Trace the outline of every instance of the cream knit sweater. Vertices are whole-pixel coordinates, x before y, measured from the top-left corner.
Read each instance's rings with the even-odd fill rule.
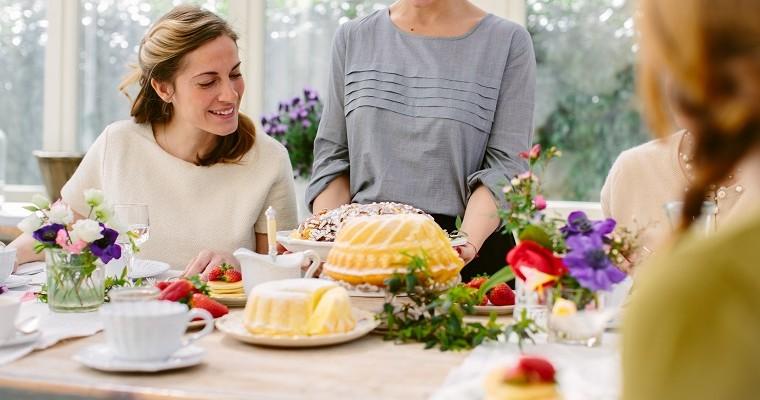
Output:
[[[665,139],[654,140],[625,151],[620,154],[611,168],[601,192],[601,204],[604,215],[615,219],[619,225],[642,229],[639,244],[654,252],[668,241],[672,231],[663,206],[668,202],[682,200],[688,180],[678,159],[679,147],[684,131],[680,131]],[[749,158],[742,166],[736,178],[730,186],[718,190],[715,200],[717,204],[716,228],[720,229],[755,208],[760,198],[757,161]],[[644,251],[640,254],[644,256],[648,252]]]
[[[197,166],[175,157],[166,152],[156,144],[150,124],[137,124],[129,120],[116,122],[108,126],[92,145],[75,173],[62,189],[62,199],[80,214],[87,215],[88,211],[82,192],[89,188],[102,189],[109,203],[144,203],[149,205],[150,227],[150,239],[143,245],[139,258],[167,261],[174,269],[180,269],[203,249],[231,252],[240,247],[255,248],[255,232],[267,234],[265,209],[271,205],[277,212],[278,229],[296,228],[297,214],[292,170],[286,148],[271,138],[262,134],[257,135],[253,147],[238,164],[217,164],[209,167]]]

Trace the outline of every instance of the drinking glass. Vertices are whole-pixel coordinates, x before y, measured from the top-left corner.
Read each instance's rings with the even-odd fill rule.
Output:
[[[702,203],[701,215],[692,225],[692,229],[694,229],[701,234],[708,235],[714,233],[716,228],[715,217],[716,204],[710,201],[706,201]],[[677,230],[680,225],[683,206],[683,201],[670,201],[665,204],[665,211],[671,227],[674,231]]]
[[[127,204],[118,204],[114,205],[114,214],[116,218],[122,225],[126,227],[129,233],[127,235],[123,234],[117,239],[118,243],[122,244],[122,249],[126,251],[127,259],[127,266],[128,276],[133,270],[133,264],[134,256],[130,242],[130,236],[138,248],[149,239],[149,213],[147,204],[133,203]]]

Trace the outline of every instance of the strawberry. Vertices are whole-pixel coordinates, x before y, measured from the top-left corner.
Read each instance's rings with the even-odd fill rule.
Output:
[[[488,303],[488,297],[484,295],[481,300],[480,304],[478,305],[482,306],[486,306]]]
[[[500,283],[488,292],[487,296],[490,301],[493,305],[498,306],[515,305],[515,295],[511,288],[505,283]]]
[[[207,280],[210,281],[221,281],[225,272],[222,265],[219,265],[212,267],[207,276]]]
[[[185,279],[180,279],[170,283],[165,289],[163,289],[159,295],[158,300],[179,301],[184,299],[189,296],[194,287],[192,283]]]
[[[234,282],[238,282],[242,280],[242,276],[240,271],[231,268],[224,272],[224,280],[231,283]]]
[[[487,277],[481,277],[483,276],[479,277],[476,277],[470,280],[466,285],[467,286],[475,289],[479,289],[481,285],[487,281]]]
[[[523,356],[519,360],[517,365],[506,372],[504,380],[511,383],[525,384],[536,383],[551,383],[555,382],[555,370],[553,366],[548,360],[539,357]]]
[[[160,282],[156,282],[155,287],[159,289],[159,290],[163,290],[170,285],[171,282],[167,281],[158,281]]]
[[[191,308],[198,308],[207,310],[215,318],[221,317],[229,312],[228,307],[214,300],[203,294],[199,293],[194,293],[190,301]]]

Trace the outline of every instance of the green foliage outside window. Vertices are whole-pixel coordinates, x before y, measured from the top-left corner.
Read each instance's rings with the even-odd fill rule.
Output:
[[[625,0],[527,0],[527,26],[533,38],[537,61],[536,136],[534,140],[546,148],[556,146],[563,149],[563,157],[554,164],[546,174],[545,189],[550,199],[598,201],[600,190],[609,169],[619,152],[648,140],[649,136],[637,110],[634,83],[634,64],[636,48],[633,21],[632,2]]]

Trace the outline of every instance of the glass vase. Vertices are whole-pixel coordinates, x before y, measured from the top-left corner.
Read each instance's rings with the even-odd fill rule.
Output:
[[[527,288],[524,281],[516,277],[515,282],[515,307],[513,313],[514,316],[521,316],[524,309],[526,312],[526,316],[534,321],[537,326],[543,329],[546,328],[548,312],[546,298],[546,292],[541,292],[533,291]]]
[[[56,312],[88,312],[97,310],[104,301],[104,267],[98,258],[86,251],[80,254],[71,254],[59,249],[45,249],[47,280],[47,297],[50,310]]]
[[[548,307],[551,311],[548,316],[547,325],[548,338],[550,342],[594,347],[601,345],[604,331],[610,315],[605,308],[605,298],[604,293],[592,291],[585,289],[551,288],[548,295]]]

